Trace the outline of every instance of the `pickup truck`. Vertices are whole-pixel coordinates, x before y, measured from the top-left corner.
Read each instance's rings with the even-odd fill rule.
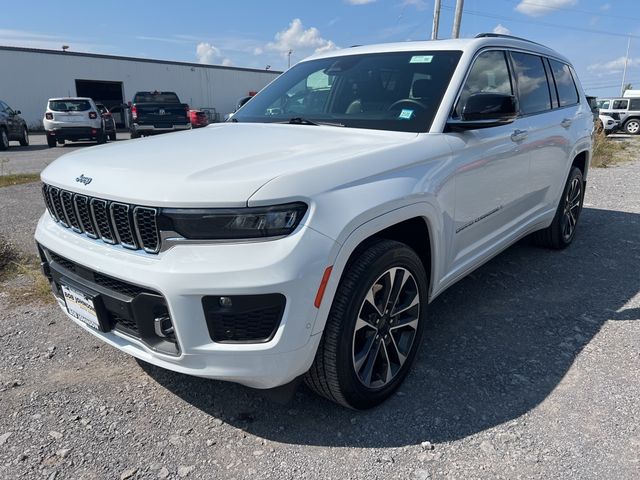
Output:
[[[154,91],[152,92],[142,91],[136,93],[130,106],[130,128],[131,138],[138,138],[144,135],[150,135],[181,130],[186,130],[191,128],[191,123],[188,115],[189,107],[187,104],[181,103],[176,93],[172,92],[162,92]]]

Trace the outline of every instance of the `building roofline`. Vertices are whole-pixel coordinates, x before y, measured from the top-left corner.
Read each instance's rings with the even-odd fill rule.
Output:
[[[69,56],[94,58],[126,61],[183,66],[212,69],[229,70],[279,74],[283,71],[259,69],[244,67],[225,66],[221,65],[212,65],[196,63],[167,60],[153,59],[102,54],[78,52],[31,48],[27,47],[4,46],[0,45],[0,51],[11,51],[46,54]]]

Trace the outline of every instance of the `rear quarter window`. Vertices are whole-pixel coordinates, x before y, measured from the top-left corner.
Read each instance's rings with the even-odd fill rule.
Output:
[[[640,111],[640,98],[635,98],[637,99],[631,99],[629,109],[632,110],[636,111]]]
[[[570,70],[569,66],[563,63],[550,59],[549,61],[554,79],[559,99],[560,108],[561,107],[577,104],[579,100],[578,92]]]

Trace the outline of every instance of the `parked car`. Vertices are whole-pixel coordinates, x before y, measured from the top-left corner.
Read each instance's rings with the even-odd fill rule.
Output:
[[[105,131],[107,135],[109,140],[113,141],[117,141],[116,125],[115,120],[107,107],[97,102],[96,106],[102,117],[104,121],[105,127]]]
[[[599,128],[603,130],[606,135],[616,132],[620,126],[620,122],[609,116],[604,114],[600,114],[598,122]]]
[[[640,98],[628,98],[621,97],[617,98],[604,99],[599,101],[600,113],[608,116],[620,122],[621,130],[628,134],[636,134],[640,133]]]
[[[209,122],[207,115],[204,111],[191,109],[189,112],[189,119],[191,123],[192,128],[196,128],[208,126]]]
[[[27,125],[25,121],[20,115],[21,114],[20,110],[14,110],[4,102],[0,100],[0,150],[7,150],[10,145],[10,141],[18,141],[21,146],[29,146],[29,134]]]
[[[145,91],[136,93],[130,106],[130,128],[131,138],[137,138],[143,135],[145,136],[188,129],[192,128],[188,115],[189,107],[187,104],[181,103],[176,93],[167,91],[159,92],[160,91],[149,92]]]
[[[80,327],[107,343],[146,362],[186,374],[237,382],[251,387],[291,392],[302,378],[317,394],[351,408],[368,408],[380,403],[396,390],[409,372],[428,322],[428,303],[450,286],[512,244],[531,233],[538,244],[555,249],[566,249],[575,239],[591,157],[593,117],[569,60],[539,43],[487,33],[476,38],[402,43],[352,48],[318,54],[295,65],[258,94],[229,121],[176,136],[169,135],[142,142],[126,142],[60,157],[42,172],[43,192],[48,211],[41,217],[35,234],[44,268],[62,310]]]
[[[43,123],[47,139],[47,143],[50,148],[54,147],[58,144],[63,145],[67,140],[72,141],[90,140],[102,144],[106,142],[107,138],[104,121],[95,103],[91,98],[81,97],[68,97],[64,98],[52,98],[48,100]]]

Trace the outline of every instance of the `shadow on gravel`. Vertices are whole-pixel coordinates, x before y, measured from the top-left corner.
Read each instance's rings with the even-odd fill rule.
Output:
[[[441,442],[459,439],[514,419],[534,408],[550,394],[566,374],[576,357],[607,320],[638,320],[640,313],[637,308],[624,309],[625,304],[640,291],[640,215],[614,211],[585,209],[575,242],[569,249],[559,252],[545,250],[520,242],[442,294],[430,307],[430,324],[426,331],[421,351],[413,370],[397,394],[378,408],[364,412],[349,411],[302,390],[289,406],[280,406],[261,397],[259,393],[236,385],[193,378],[143,364],[146,372],[160,384],[198,409],[252,434],[275,441],[294,444],[365,447],[397,447],[424,441]]]

